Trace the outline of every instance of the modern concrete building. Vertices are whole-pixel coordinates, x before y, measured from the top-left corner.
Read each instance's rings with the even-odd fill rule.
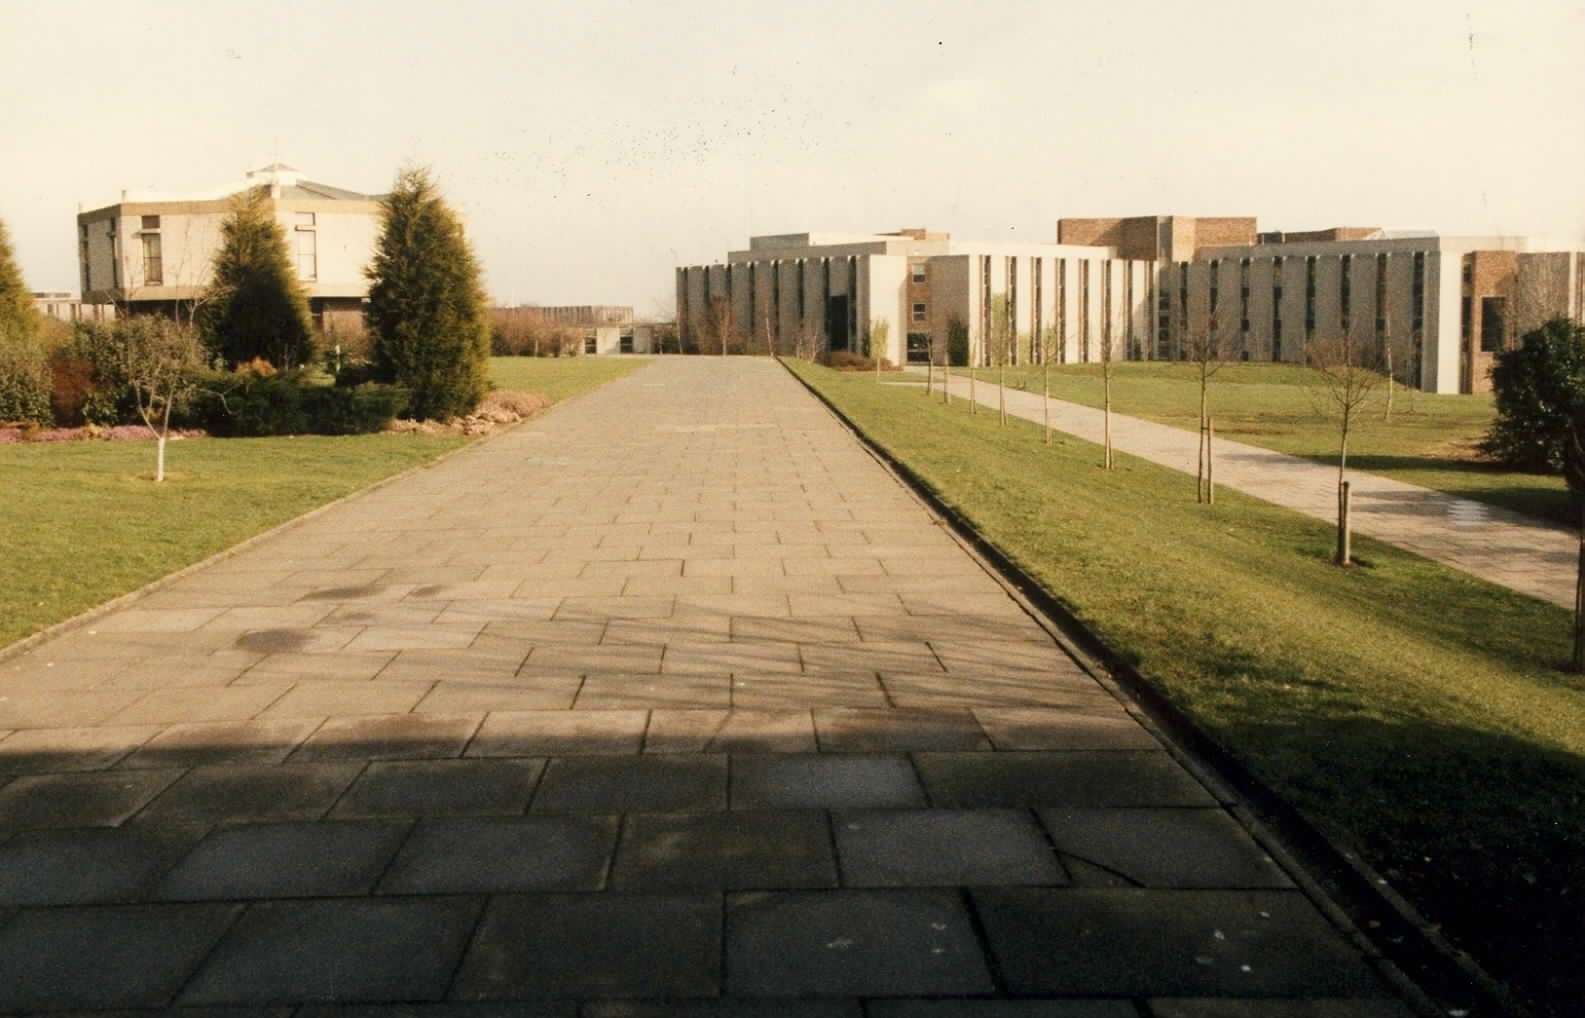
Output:
[[[370,262],[378,232],[379,197],[312,182],[292,167],[277,163],[247,173],[244,179],[202,194],[167,196],[122,192],[121,201],[77,214],[79,260],[84,304],[116,304],[131,313],[161,311],[198,298],[209,281],[213,259],[220,243],[220,229],[233,196],[250,188],[267,187],[277,219],[285,230],[298,275],[306,291],[316,325],[322,328],[360,324],[368,285],[363,271]]]
[[[1180,359],[1188,337],[1214,330],[1228,356],[1238,359],[1303,363],[1309,344],[1349,329],[1352,336],[1392,351],[1393,372],[1405,383],[1440,393],[1484,391],[1492,353],[1550,314],[1585,317],[1585,246],[1510,237],[1444,237],[1428,232],[1395,233],[1372,227],[1347,227],[1301,233],[1259,233],[1255,218],[1146,217],[1060,220],[1055,244],[999,244],[955,241],[947,234],[915,229],[864,235],[802,234],[756,237],[720,265],[681,267],[676,274],[678,321],[685,343],[718,342],[724,330],[749,347],[792,353],[802,344],[824,351],[867,351],[879,322],[888,325],[884,356],[894,362],[946,356],[990,365],[1003,342],[1012,363],[1038,360],[1042,344],[1060,364],[1120,360]]]
[[[36,309],[40,315],[66,323],[107,321],[115,319],[115,305],[85,303],[77,295],[67,291],[33,291],[31,295]]]
[[[660,352],[658,344],[658,323],[636,321],[632,306],[579,305],[555,306],[527,305],[513,310],[575,334],[578,339],[577,351],[584,355],[647,354]]]

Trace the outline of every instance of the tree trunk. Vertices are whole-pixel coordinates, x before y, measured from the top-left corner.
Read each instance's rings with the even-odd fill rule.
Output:
[[[951,400],[950,385],[951,378],[950,373],[950,353],[949,351],[943,363],[943,381],[942,388],[944,405],[950,405]]]
[[[1104,469],[1110,471],[1113,465],[1111,427],[1111,380],[1109,371],[1104,374],[1104,432],[1103,463]]]
[[[1049,356],[1042,356],[1042,373],[1043,385],[1042,400],[1044,443],[1050,445],[1052,439],[1049,409]]]
[[[1202,373],[1200,389],[1199,424],[1199,439],[1197,449],[1197,479],[1196,497],[1197,503],[1203,503],[1205,499],[1205,489],[1206,463],[1208,456],[1206,430],[1207,423],[1205,378]]]
[[[969,388],[970,410],[970,414],[977,414],[976,377],[976,366],[971,355],[968,366],[969,368]]]
[[[1393,366],[1390,336],[1386,343],[1386,367],[1387,381],[1386,402],[1384,419],[1387,423],[1391,423],[1395,379],[1393,373]]]
[[[1214,454],[1213,450],[1214,436],[1214,420],[1207,414],[1206,449],[1206,498],[1207,504],[1214,505]]]
[[[1338,506],[1337,545],[1334,558],[1335,563],[1340,566],[1348,566],[1351,562],[1350,502],[1350,486],[1346,478],[1346,462],[1349,421],[1346,409],[1343,420],[1338,489]]]
[[[165,476],[165,461],[167,434],[162,431],[157,437],[157,458],[155,478],[156,483],[164,482]]]
[[[1577,562],[1577,573],[1572,662],[1572,670],[1577,673],[1585,672],[1585,500],[1582,499]]]
[[[933,383],[933,361],[927,361],[927,375],[926,396],[929,397],[932,391]]]

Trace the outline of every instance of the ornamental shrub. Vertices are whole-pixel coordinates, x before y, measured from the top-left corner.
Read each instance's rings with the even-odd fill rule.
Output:
[[[1497,353],[1491,375],[1497,416],[1481,446],[1483,453],[1505,464],[1526,471],[1563,474],[1570,463],[1571,429],[1575,416],[1585,412],[1585,327],[1559,317],[1526,334],[1518,347]]]

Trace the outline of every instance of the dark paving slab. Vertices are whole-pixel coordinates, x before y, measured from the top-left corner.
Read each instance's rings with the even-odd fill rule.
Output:
[[[1415,1013],[1398,1001],[1386,999],[1322,999],[1300,1000],[1248,999],[1203,999],[1162,999],[1149,1001],[1146,1009],[1153,1018],[1410,1018]]]
[[[135,773],[105,772],[24,776],[15,778],[0,788],[0,831],[54,828],[113,827],[125,821],[179,778],[181,771],[160,770]]]
[[[432,898],[400,900],[334,900],[273,902],[251,905],[192,979],[181,998],[182,1004],[244,1004],[286,1001],[421,1001],[441,998],[478,915],[481,903],[476,899]]]
[[[333,815],[344,818],[488,815],[517,815],[524,812],[544,769],[543,760],[446,760],[442,761],[372,762],[337,804]]]
[[[829,752],[904,752],[920,750],[983,750],[991,748],[991,743],[975,717],[966,710],[957,712],[885,709],[831,708],[814,710],[813,715],[821,750]]]
[[[1046,810],[1038,812],[1059,851],[1116,873],[1141,886],[1163,888],[1269,888],[1292,887],[1291,880],[1232,817],[1218,809]]]
[[[420,821],[381,883],[381,892],[423,894],[472,892],[600,890],[603,886],[617,835],[617,817],[564,816],[539,816],[515,818],[485,818]]]
[[[1131,1002],[1123,1000],[886,1000],[869,1002],[866,1012],[868,1018],[1138,1018],[1139,1013]]]
[[[904,994],[972,994],[993,992],[994,986],[962,899],[955,891],[811,891],[730,895],[726,919],[727,993],[742,996],[884,996]]]
[[[40,909],[19,911],[0,931],[0,1010],[133,1007],[160,1007],[168,1002],[234,919],[238,906],[212,904],[204,905]]]
[[[292,761],[427,759],[458,757],[482,721],[481,715],[413,714],[393,714],[379,716],[330,718],[293,753]]]
[[[0,842],[0,905],[63,905],[147,901],[154,884],[205,832],[200,828],[166,828],[157,832],[101,829],[26,832]]]
[[[798,755],[734,755],[732,765],[732,808],[737,809],[818,809],[912,807],[927,805],[924,791],[907,757],[898,756]]]
[[[627,817],[612,877],[612,886],[624,890],[731,890],[835,887],[837,878],[827,817],[812,810],[768,813],[736,812],[689,815],[635,815]]]
[[[863,1012],[858,1001],[725,1000],[672,1002],[610,1001],[586,1004],[582,1012],[583,1018],[862,1018]]]
[[[1210,806],[1216,802],[1206,790],[1166,754],[1154,752],[1078,752],[920,753],[914,757],[934,805],[958,807],[1023,807],[1056,806],[1085,807]]]
[[[209,822],[284,820],[313,820],[323,815],[359,773],[362,765],[292,765],[288,764],[194,768],[139,814],[138,823]]]
[[[297,1011],[294,1018],[578,1018],[578,1004],[573,1001],[542,1001],[505,1003],[489,1002],[467,1003],[455,1002],[336,1005],[315,1004],[306,1005]]]
[[[715,895],[598,895],[516,895],[493,898],[455,981],[451,996],[461,999],[508,999],[520,997],[714,997],[720,992],[721,902]]]
[[[1067,876],[1041,829],[1029,812],[1017,810],[881,810],[841,812],[832,817],[844,884],[855,887],[1058,885],[1067,883]]]
[[[727,804],[727,758],[723,755],[705,754],[696,756],[628,756],[572,757],[552,761],[531,809],[535,812],[600,813],[657,812],[698,812],[724,810]]]
[[[157,893],[170,900],[233,899],[363,895],[370,891],[409,832],[409,824],[397,822],[318,822],[314,823],[253,824],[213,831],[162,880]]]
[[[1290,892],[1106,890],[996,888],[971,892],[1008,988],[1016,993],[1090,995],[1377,996],[1384,992],[1363,959],[1300,893]]]

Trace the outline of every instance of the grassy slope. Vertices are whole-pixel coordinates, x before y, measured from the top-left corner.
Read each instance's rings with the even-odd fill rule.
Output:
[[[1043,448],[1036,425],[1018,421],[1000,430],[993,415],[968,416],[960,400],[950,410],[911,391],[797,362],[796,369],[915,471],[1260,775],[1335,836],[1355,845],[1420,907],[1494,970],[1535,998],[1578,999],[1585,991],[1585,973],[1554,962],[1585,950],[1585,693],[1585,683],[1554,668],[1567,654],[1568,613],[1375,542],[1355,539],[1366,567],[1344,572],[1327,563],[1332,536],[1326,525],[1230,492],[1213,509],[1186,502],[1180,475],[1125,456],[1111,475],[1098,470],[1099,448],[1070,438]]]
[[[650,363],[649,359],[629,357],[615,358],[585,357],[558,358],[494,357],[491,361],[491,379],[499,389],[541,393],[555,402],[632,373]]]
[[[28,444],[0,446],[0,499],[6,511],[0,526],[0,647],[185,566],[309,510],[460,445],[464,440],[454,436],[368,435],[363,436],[191,440],[171,444],[169,482],[161,487],[150,483],[154,447],[148,442]],[[557,402],[644,366],[645,360],[546,359],[499,358],[492,361],[492,377],[501,388],[541,392]]]
[[[1474,449],[1489,427],[1494,414],[1491,396],[1438,396],[1397,389],[1391,425],[1383,421],[1384,390],[1351,440],[1350,464],[1359,469],[1570,524],[1574,523],[1563,479],[1516,472],[1478,460]],[[1310,370],[1295,366],[1228,364],[1214,377],[1210,394],[1217,436],[1332,463],[1337,459],[1336,425],[1321,414]],[[1116,412],[1138,416],[1193,431],[1198,427],[1198,379],[1195,365],[1153,362],[1118,364],[1114,374],[1113,407]],[[1102,384],[1098,365],[1054,367],[1051,372],[1052,397],[1092,406],[1102,404]],[[1041,385],[1039,368],[1009,369],[1009,383],[1039,393]],[[995,369],[982,369],[982,378],[995,379]]]

